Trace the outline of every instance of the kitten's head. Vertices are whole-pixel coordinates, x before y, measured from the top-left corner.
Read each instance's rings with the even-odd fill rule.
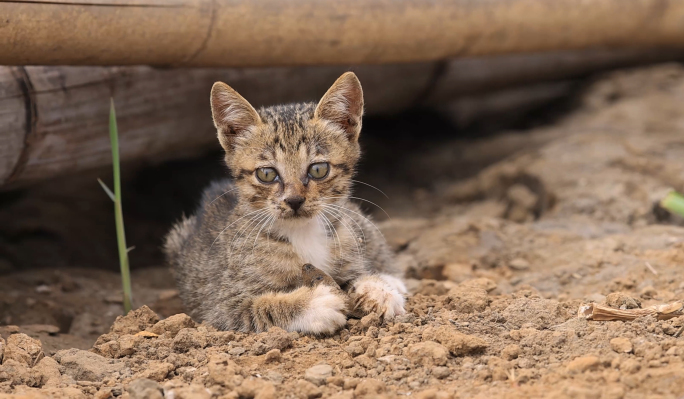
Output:
[[[331,205],[348,196],[355,165],[360,155],[358,140],[361,128],[363,109],[363,95],[361,86],[355,74],[349,72],[342,75],[331,87],[318,104],[309,103],[270,107],[256,111],[247,101],[228,85],[220,82],[214,84],[211,94],[212,113],[219,140],[226,153],[226,161],[235,179],[241,201],[250,205],[254,209],[266,209],[277,219],[301,220],[314,217]]]

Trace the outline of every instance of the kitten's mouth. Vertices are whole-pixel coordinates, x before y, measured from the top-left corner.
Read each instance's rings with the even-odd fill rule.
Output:
[[[311,211],[305,210],[300,209],[296,211],[292,211],[287,213],[282,216],[283,219],[308,219],[313,217],[313,215]]]

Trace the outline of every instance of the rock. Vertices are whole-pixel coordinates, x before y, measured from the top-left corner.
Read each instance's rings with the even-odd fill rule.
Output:
[[[421,364],[426,367],[430,367],[435,365],[442,366],[446,364],[449,352],[444,346],[438,343],[429,341],[414,344],[409,346],[407,354],[410,360],[417,364]]]
[[[147,379],[156,381],[161,382],[165,379],[168,374],[175,369],[174,365],[166,362],[154,361],[150,361],[147,365],[144,371],[143,371],[137,375],[138,378]]]
[[[195,323],[188,315],[182,313],[180,314],[176,314],[158,322],[148,329],[149,331],[159,335],[166,333],[168,333],[169,337],[172,338],[176,337],[180,330],[187,328],[193,328],[196,326]]]
[[[209,339],[208,337],[209,343],[213,346],[221,346],[229,344],[236,339],[235,333],[231,331],[220,331],[214,332],[209,333]]]
[[[576,358],[569,363],[567,367],[568,371],[572,373],[581,373],[588,370],[594,370],[598,368],[600,364],[599,358],[596,356],[590,355]]]
[[[138,346],[144,339],[142,336],[126,334],[118,338],[117,342],[119,347],[116,357],[132,356],[136,351]]]
[[[293,337],[286,331],[278,327],[271,327],[265,334],[262,341],[266,346],[268,350],[276,349],[281,350],[285,349],[291,346],[293,342]]]
[[[441,326],[437,327],[429,327],[424,330],[423,335],[423,341],[433,341],[438,342],[445,346],[453,356],[461,356],[482,351],[488,347],[487,342],[478,337],[464,334],[457,331],[452,327],[448,326]]]
[[[530,265],[528,261],[524,259],[520,258],[515,258],[508,263],[508,265],[511,269],[520,271],[529,269]]]
[[[628,359],[620,363],[620,370],[629,374],[633,374],[637,372],[641,369],[641,365],[639,361],[635,359]]]
[[[224,386],[229,389],[233,389],[242,383],[242,378],[240,375],[241,368],[236,363],[230,359],[230,356],[224,353],[220,353],[211,357],[208,362],[208,378],[212,383]]]
[[[28,367],[32,367],[45,356],[42,350],[42,345],[40,341],[32,338],[27,335],[22,333],[17,334],[13,334],[8,337],[3,357],[5,361],[11,359],[23,364]]]
[[[443,282],[434,280],[426,279],[422,279],[424,280],[420,280],[420,284],[416,293],[419,293],[423,295],[445,295],[449,291]]]
[[[91,350],[92,352],[108,358],[115,358],[119,357],[120,349],[120,345],[118,341],[112,340],[113,341],[106,342],[99,345],[95,345]]]
[[[354,389],[355,389],[360,382],[361,381],[357,378],[346,378],[344,381],[343,389],[347,390]]]
[[[377,362],[375,358],[372,358],[367,355],[364,354],[359,356],[354,359],[355,362],[366,369],[374,368],[376,366]]]
[[[633,346],[631,342],[628,338],[618,337],[611,339],[610,344],[612,350],[618,353],[631,353],[633,350]]]
[[[206,347],[208,343],[207,344],[206,334],[199,333],[196,329],[186,328],[182,328],[178,333],[173,340],[173,347],[175,351],[180,352],[185,352],[193,348],[200,349]]]
[[[646,299],[651,299],[655,298],[658,294],[657,290],[652,286],[645,286],[640,292],[640,294],[641,298]]]
[[[454,397],[447,392],[434,388],[416,393],[415,398],[418,399],[450,399]]]
[[[305,372],[304,378],[308,381],[318,386],[325,385],[327,377],[332,377],[333,369],[330,365],[326,364],[321,364],[308,368]]]
[[[609,386],[604,389],[602,394],[601,397],[603,399],[623,399],[625,395],[625,390],[622,386],[616,385],[612,385],[614,386]]]
[[[272,382],[275,384],[279,384],[283,382],[284,378],[282,374],[278,372],[273,370],[268,370],[270,371],[267,371],[262,375],[264,379]]]
[[[59,327],[53,325],[43,324],[31,324],[29,325],[22,325],[21,328],[23,331],[27,331],[30,333],[46,333],[52,335],[59,333],[60,331]]]
[[[432,376],[439,379],[443,379],[451,375],[451,370],[447,367],[434,367],[432,370]]]
[[[343,387],[345,381],[344,377],[340,376],[331,376],[326,379],[326,384],[331,384],[339,387]]]
[[[160,336],[157,334],[152,332],[146,331],[142,331],[140,332],[135,334],[136,337],[146,338],[147,339],[157,338]]]
[[[235,356],[239,356],[245,353],[246,351],[246,349],[242,347],[236,347],[232,348],[227,352],[231,355]]]
[[[4,353],[6,346],[6,342],[1,336],[0,339],[0,364],[2,364]]]
[[[361,318],[359,322],[360,327],[364,330],[374,326],[376,327],[381,325],[382,321],[379,315],[375,313],[371,313]]]
[[[308,399],[318,398],[318,397],[322,396],[322,390],[318,387],[311,383],[305,380],[298,380],[296,384],[296,388],[297,396],[301,398]]]
[[[607,295],[605,301],[606,305],[618,309],[634,309],[641,308],[641,301],[626,294],[622,292],[614,292]]]
[[[149,379],[141,378],[135,380],[131,382],[126,390],[130,396],[130,399],[163,399],[163,392],[161,386],[156,382]]]
[[[40,379],[40,385],[56,386],[60,384],[61,374],[60,375],[59,365],[57,361],[50,357],[45,357],[38,362],[38,364],[32,369],[37,375]]]
[[[385,392],[386,388],[385,384],[381,381],[376,379],[369,378],[361,381],[356,387],[354,392],[356,396],[371,396],[383,394]]]
[[[564,322],[574,316],[575,309],[571,310],[561,305],[558,301],[531,297],[533,298],[522,297],[514,300],[507,308],[503,310],[502,315],[506,322],[517,328],[519,328],[525,324],[531,324],[538,329],[546,329],[550,327]]]
[[[245,380],[236,390],[236,391],[240,398],[269,399],[276,397],[276,393],[274,385],[272,383],[264,381],[260,379],[250,378],[252,379]]]
[[[521,350],[520,346],[515,344],[512,344],[507,346],[502,350],[501,357],[506,360],[512,360],[518,358],[521,352]]]
[[[359,341],[354,341],[344,348],[345,351],[353,357],[355,357],[361,355],[365,353],[365,349],[362,346]]]
[[[59,362],[63,369],[63,373],[70,376],[77,381],[100,381],[111,373],[118,371],[122,371],[125,367],[121,361],[112,359],[108,359],[94,353],[77,349],[61,350],[55,354],[54,358]]]
[[[442,303],[445,308],[460,313],[466,313],[481,312],[485,310],[491,301],[487,294],[486,290],[482,288],[469,286],[461,286],[459,285],[448,292]]]
[[[281,361],[282,355],[280,350],[278,349],[273,349],[266,353],[265,357],[265,361],[268,363],[276,363]]]
[[[110,329],[110,332],[120,334],[135,334],[151,327],[159,321],[158,315],[145,305],[130,312],[125,316],[118,316]]]
[[[25,364],[16,360],[6,358],[0,368],[0,382],[8,382],[12,385],[25,385],[31,387],[38,387],[41,383],[41,379],[39,374],[34,372]]]
[[[201,385],[196,384],[192,384],[189,386],[185,386],[171,389],[165,392],[165,398],[182,399],[211,399],[212,395],[210,390]]]
[[[466,289],[471,288],[483,289],[489,293],[497,288],[497,284],[493,280],[483,277],[471,279],[462,282],[459,286]]]

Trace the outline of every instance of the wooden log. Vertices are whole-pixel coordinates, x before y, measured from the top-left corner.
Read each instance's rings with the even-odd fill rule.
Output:
[[[25,90],[22,90],[23,81],[20,76],[15,76],[15,70],[11,68],[0,68],[0,185],[9,178],[23,153],[24,147],[24,138],[27,133],[26,125],[27,119]]]
[[[0,180],[0,184],[34,181],[65,173],[93,168],[111,163],[107,124],[109,98],[114,97],[117,108],[122,162],[140,159],[153,162],[169,158],[188,156],[216,146],[217,142],[210,114],[209,93],[212,84],[219,80],[229,82],[256,106],[277,103],[316,100],[345,69],[340,67],[314,68],[281,68],[242,70],[201,69],[197,70],[160,70],[146,67],[0,67]],[[381,71],[369,70],[365,77],[368,99],[377,106],[369,105],[369,113],[404,109],[412,105],[413,97],[428,84],[432,66],[428,64],[383,66]]]
[[[121,158],[125,165],[134,160],[156,161],[192,155],[210,148],[218,148],[211,120],[208,94],[212,83],[220,79],[230,84],[256,106],[299,101],[315,101],[347,67],[289,67],[258,69],[159,69],[144,67],[30,67],[0,67],[0,184],[6,187],[110,164],[111,155],[107,130],[109,98],[115,98],[120,134]],[[538,80],[568,79],[601,69],[683,57],[680,52],[630,50],[607,52],[592,51],[552,53],[527,57],[511,56],[456,60],[444,63],[426,63],[354,67],[364,87],[368,115],[394,113],[416,106],[442,106],[467,94],[486,93]],[[524,105],[524,98],[515,101]]]
[[[604,47],[653,46],[684,47],[684,2],[655,0],[512,0],[490,1],[455,0],[304,0],[293,2],[278,0],[240,0],[232,1],[198,0],[15,0],[0,3],[0,65],[127,65],[240,67],[257,66],[422,62],[466,56]]]

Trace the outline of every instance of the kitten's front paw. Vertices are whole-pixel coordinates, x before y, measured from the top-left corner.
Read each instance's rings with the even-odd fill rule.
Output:
[[[313,291],[313,295],[306,308],[288,326],[287,330],[313,334],[330,334],[335,332],[346,324],[346,299],[339,290],[324,284],[319,284]]]
[[[395,277],[389,275],[365,276],[355,282],[353,295],[354,303],[353,313],[357,315],[363,315],[371,313],[376,313],[384,318],[389,319],[405,313],[404,306],[405,301],[404,296],[406,289],[402,281]]]

